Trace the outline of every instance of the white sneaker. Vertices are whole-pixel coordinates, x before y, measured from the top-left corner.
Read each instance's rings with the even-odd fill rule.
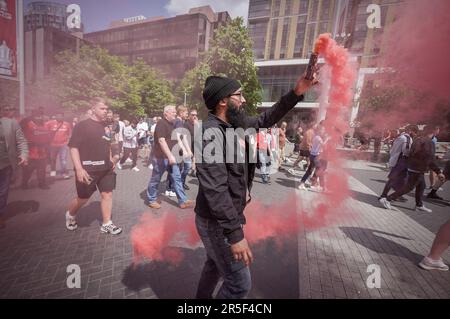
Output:
[[[76,230],[78,226],[77,227],[76,219],[75,217],[70,215],[69,211],[67,211],[66,214],[66,228],[71,231],[72,231]]]
[[[153,170],[153,165],[151,164],[147,167],[151,170]]]
[[[425,257],[419,264],[420,267],[426,270],[436,270],[447,271],[449,270],[449,266],[448,266],[444,263],[442,259],[436,260],[434,260],[428,257]]]
[[[432,213],[432,210],[422,205],[423,206],[416,206],[415,210],[417,211],[421,211],[429,213]]]
[[[122,231],[122,229],[121,228],[116,226],[111,221],[107,224],[105,224],[101,226],[100,230],[101,232],[106,234],[109,233],[113,235],[117,235],[121,233]]]
[[[306,184],[301,183],[298,188],[300,189],[298,190],[307,190],[306,186],[304,185]]]
[[[126,163],[132,163],[132,159],[128,158],[126,161]]]
[[[120,163],[117,163],[117,168],[120,170],[122,170],[122,167]]]
[[[312,185],[311,190],[317,192],[322,192],[323,190],[324,189],[320,186],[313,186]]]
[[[50,174],[51,177],[55,177],[56,175],[56,171],[51,171]]]
[[[379,201],[385,209],[391,210],[392,208],[390,203],[387,199],[383,197],[384,198],[380,198]]]
[[[172,191],[165,191],[165,196],[170,197],[177,197],[176,193]]]
[[[132,170],[136,172],[139,172],[140,170],[140,169],[136,167],[135,166]]]

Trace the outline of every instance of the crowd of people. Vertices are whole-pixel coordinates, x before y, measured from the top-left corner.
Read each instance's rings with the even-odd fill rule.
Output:
[[[65,216],[67,230],[74,231],[78,228],[76,214],[98,189],[101,197],[102,222],[100,232],[119,235],[123,229],[112,222],[113,192],[117,186],[115,169],[122,170],[128,168],[134,173],[139,173],[138,160],[140,155],[144,167],[148,167],[151,173],[146,192],[148,206],[153,209],[161,209],[159,186],[163,177],[167,173],[164,195],[177,198],[177,206],[182,209],[195,208],[197,229],[208,253],[197,292],[198,298],[210,298],[221,276],[224,280],[218,296],[225,298],[241,298],[247,295],[251,286],[249,267],[253,257],[243,231],[246,221],[243,213],[250,196],[255,169],[259,169],[262,184],[270,184],[270,175],[274,167],[281,170],[293,163],[295,173],[298,168],[305,170],[298,189],[305,191],[309,189],[319,192],[326,192],[327,144],[330,140],[323,122],[307,124],[297,127],[293,153],[287,154],[287,123],[283,122],[278,126],[284,115],[298,103],[314,81],[301,78],[294,89],[286,95],[270,110],[257,117],[249,117],[242,111],[245,100],[239,82],[221,77],[208,77],[203,95],[209,113],[206,121],[202,123],[202,132],[210,128],[222,133],[224,146],[227,141],[226,129],[243,127],[257,129],[256,142],[256,163],[251,163],[246,155],[244,163],[224,161],[227,155],[223,147],[223,154],[201,153],[201,161],[196,163],[194,135],[199,123],[197,109],[171,105],[165,107],[162,116],[149,119],[121,120],[120,115],[112,112],[103,98],[95,98],[90,101],[91,107],[85,114],[68,122],[60,112],[47,119],[41,109],[37,109],[23,119],[14,118],[13,110],[4,106],[0,126],[0,211],[6,207],[10,183],[18,167],[22,169],[21,187],[27,190],[32,173],[36,170],[38,185],[41,189],[48,189],[46,168],[50,166],[49,176],[71,179],[68,160],[70,154],[75,174],[76,196],[69,204]],[[409,125],[394,137],[395,132],[385,137],[385,141],[391,139],[388,180],[379,200],[383,208],[390,209],[392,203],[415,188],[416,210],[431,213],[422,201],[426,187],[425,174],[430,170],[435,173],[427,198],[442,199],[437,193],[440,188],[450,177],[450,161],[442,171],[436,163],[436,127],[426,126],[420,131],[416,125]],[[423,269],[449,270],[440,257],[450,241],[450,221],[440,229],[430,253],[420,264]],[[198,177],[199,187],[196,201],[190,200],[185,192],[190,189],[186,182],[188,174]],[[209,140],[202,136],[202,150],[217,142],[217,138]],[[245,138],[239,142],[247,154],[249,141]],[[224,160],[216,162],[217,155]]]

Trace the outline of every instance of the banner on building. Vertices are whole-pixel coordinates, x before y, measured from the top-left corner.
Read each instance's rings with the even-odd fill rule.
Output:
[[[0,75],[4,76],[17,77],[17,43],[16,0],[0,0]]]

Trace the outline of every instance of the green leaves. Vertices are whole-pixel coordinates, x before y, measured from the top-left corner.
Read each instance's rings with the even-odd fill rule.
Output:
[[[31,99],[40,101],[40,103],[59,105],[75,111],[83,111],[89,106],[88,101],[92,98],[97,96],[106,98],[112,109],[127,116],[159,115],[165,105],[174,102],[171,85],[158,71],[148,66],[142,60],[138,60],[131,66],[126,65],[121,57],[111,56],[106,50],[96,47],[82,46],[78,55],[71,51],[63,51],[55,57],[56,65],[51,75],[44,80],[36,82],[28,91]]]

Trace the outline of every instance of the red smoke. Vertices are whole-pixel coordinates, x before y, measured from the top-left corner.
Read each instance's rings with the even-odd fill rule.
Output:
[[[331,38],[329,34],[321,34],[316,43],[316,47],[330,69],[330,76],[329,80],[330,84],[328,95],[328,101],[321,101],[326,103],[326,109],[327,113],[323,124],[330,139],[325,146],[322,157],[328,161],[328,169],[325,173],[326,185],[328,191],[315,198],[310,209],[313,211],[312,218],[303,219],[306,227],[320,227],[324,220],[330,221],[330,219],[337,218],[336,214],[342,214],[337,209],[350,195],[348,184],[348,178],[347,174],[343,168],[343,162],[335,148],[342,145],[342,136],[349,131],[348,116],[350,107],[352,103],[353,91],[352,89],[356,78],[356,70],[354,65],[350,63],[350,56],[347,50],[339,45]],[[323,87],[324,91],[328,87]]]
[[[387,48],[384,52],[381,60],[384,66],[393,68],[396,72],[396,80],[401,81],[405,86],[415,90],[430,92],[437,98],[450,100],[450,1],[444,0],[425,1],[421,0],[409,0],[401,8],[397,19],[386,31],[386,44]]]
[[[131,238],[134,254],[134,263],[140,263],[144,257],[151,260],[162,261],[167,261],[173,264],[179,264],[183,258],[182,252],[175,247],[169,246],[176,240],[182,240],[184,244],[191,246],[198,244],[199,237],[195,228],[194,216],[191,215],[184,219],[178,218],[175,211],[168,211],[158,217],[149,213],[143,214],[139,224],[133,227],[131,234]]]
[[[363,117],[361,121],[368,122],[375,127],[385,126],[389,128],[396,128],[407,123],[416,124],[436,124],[445,125],[445,117],[450,115],[448,108],[450,100],[450,34],[450,1],[444,0],[425,1],[421,0],[409,0],[400,4],[397,8],[395,21],[391,25],[383,26],[382,33],[378,39],[381,49],[378,61],[378,66],[384,68],[384,72],[370,78],[375,79],[375,88],[363,91],[364,100],[361,109]],[[366,101],[381,96],[383,103],[378,106],[379,110],[367,109]],[[393,94],[393,98],[382,98],[389,92]]]
[[[251,203],[246,210],[247,224],[244,229],[246,239],[252,244],[271,238],[278,240],[285,239],[303,230],[313,230],[328,226],[350,216],[348,211],[339,206],[345,198],[340,198],[345,192],[337,192],[333,193],[316,194],[314,201],[303,207],[294,193],[286,198],[280,198],[280,204],[267,206],[257,201]],[[193,214],[182,220],[178,220],[176,212],[170,211],[157,216],[146,212],[142,217],[139,224],[132,228],[131,239],[134,250],[134,263],[136,264],[146,259],[154,261],[165,261],[177,266],[183,259],[183,254],[177,246],[194,247],[201,243],[197,233]],[[345,184],[344,180],[330,185],[330,189],[335,190],[334,186]],[[332,171],[330,178],[345,178],[341,173],[335,175]],[[333,206],[333,210],[328,209]]]
[[[326,174],[328,192],[312,195],[313,199],[306,202],[299,201],[299,197],[295,194],[284,198],[279,198],[280,203],[267,206],[255,201],[246,209],[247,224],[244,229],[247,240],[253,244],[268,238],[280,239],[284,237],[297,234],[301,230],[312,230],[327,226],[336,222],[349,214],[343,207],[343,203],[349,196],[348,179],[335,147],[341,143],[341,137],[349,128],[346,118],[352,97],[352,88],[355,78],[355,69],[349,62],[349,55],[346,49],[340,47],[327,35],[321,35],[316,46],[331,70],[329,101],[327,112],[327,117],[324,123],[327,133],[331,138],[326,148],[325,153],[330,166]],[[176,212],[166,212],[160,218],[150,214],[143,215],[141,223],[133,228],[131,238],[135,255],[135,263],[145,258],[152,260],[163,260],[178,264],[183,257],[181,252],[175,248],[167,248],[180,236],[184,236],[182,245],[196,246],[200,241],[195,227],[194,214],[183,220],[177,218]]]

